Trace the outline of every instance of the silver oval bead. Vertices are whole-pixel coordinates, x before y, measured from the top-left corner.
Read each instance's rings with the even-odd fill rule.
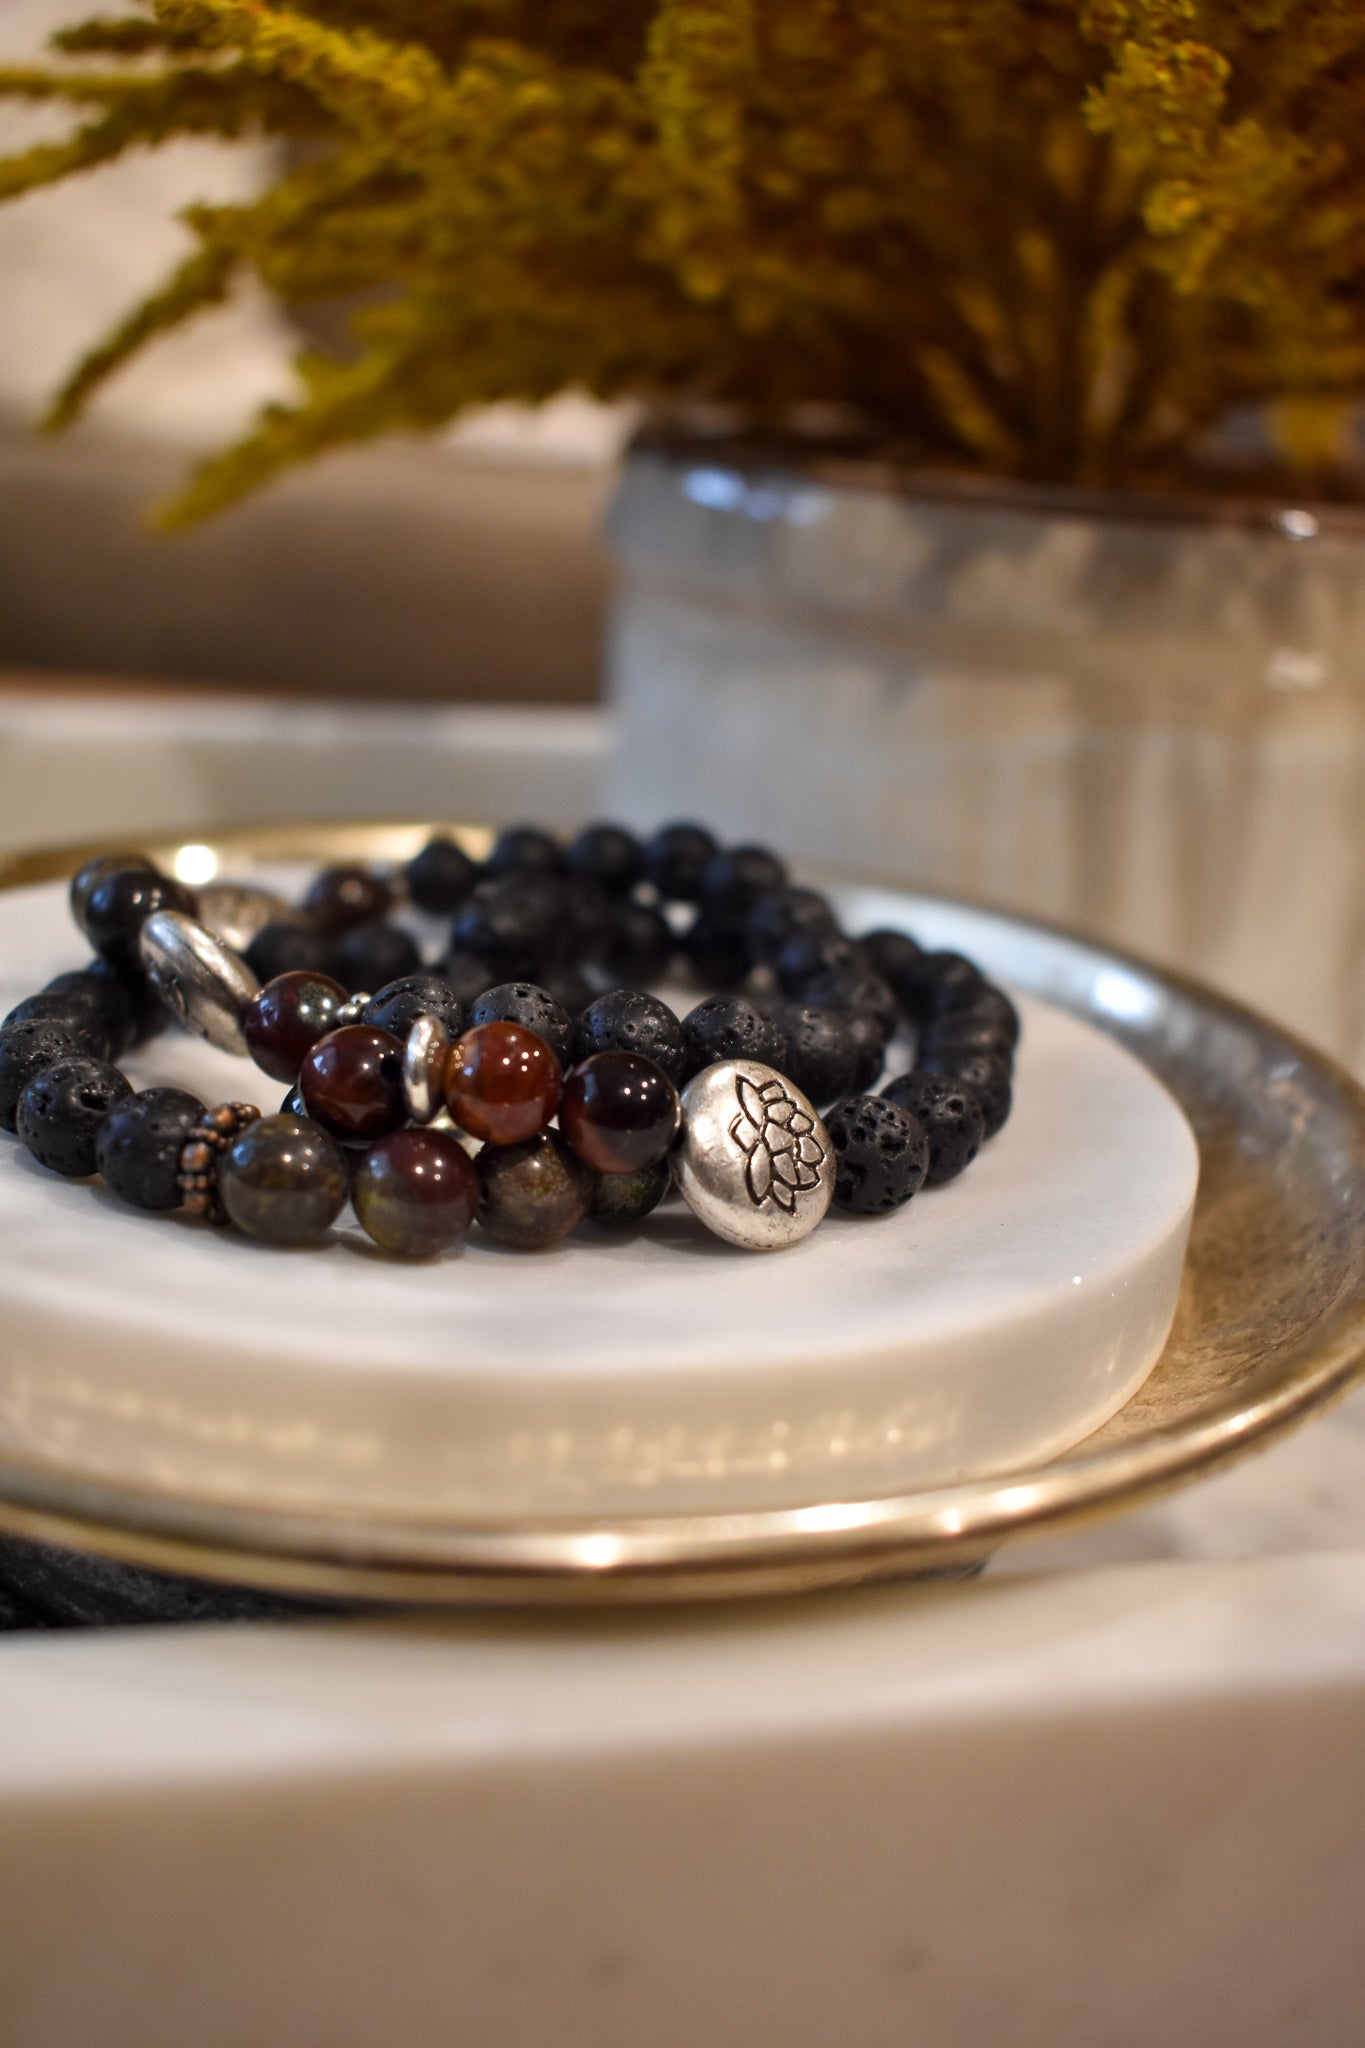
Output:
[[[166,1007],[185,1027],[224,1051],[247,1057],[248,1050],[241,1029],[242,1014],[261,986],[244,961],[199,922],[175,911],[159,910],[147,918],[139,933],[139,953],[143,966]]]
[[[404,1053],[404,1089],[409,1117],[418,1124],[427,1124],[439,1115],[445,1105],[444,1082],[445,1067],[453,1041],[443,1023],[436,1017],[425,1015],[418,1018],[407,1036]]]
[[[809,1100],[777,1071],[759,1062],[739,1060],[714,1063],[695,1076],[682,1093],[683,1131],[674,1155],[675,1183],[695,1214],[715,1234],[748,1250],[782,1249],[804,1238],[824,1218],[833,1197],[836,1166],[829,1135]]]
[[[252,885],[224,882],[199,886],[195,891],[200,923],[232,950],[242,952],[267,925],[273,923],[301,924],[303,920],[300,912],[274,892]]]

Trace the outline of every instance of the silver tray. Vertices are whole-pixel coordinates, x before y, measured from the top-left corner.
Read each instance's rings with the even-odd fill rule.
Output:
[[[1201,1148],[1201,1182],[1180,1303],[1168,1346],[1142,1390],[1102,1429],[1066,1455],[1006,1475],[888,1497],[753,1512],[592,1520],[383,1520],[351,1511],[282,1513],[265,1501],[237,1509],[18,1469],[0,1452],[0,1528],[156,1568],[304,1595],[401,1602],[568,1603],[683,1600],[808,1590],[912,1574],[968,1572],[1002,1545],[1119,1511],[1243,1456],[1341,1395],[1365,1371],[1365,1092],[1342,1070],[1269,1022],[1189,981],[1057,930],[962,904],[952,906],[961,944],[993,974],[1079,1015],[1122,1041],[1158,1074],[1186,1110]],[[224,867],[278,859],[404,858],[435,828],[362,825],[224,832],[207,838]],[[91,848],[0,857],[0,888],[64,876]],[[168,865],[179,849],[164,842],[150,849]],[[483,833],[446,826],[476,848]]]

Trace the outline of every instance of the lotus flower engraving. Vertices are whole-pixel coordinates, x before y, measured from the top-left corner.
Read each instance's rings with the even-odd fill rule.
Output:
[[[815,1120],[789,1095],[783,1080],[777,1076],[760,1086],[743,1076],[737,1076],[737,1095],[740,1107],[728,1134],[747,1157],[746,1180],[748,1192],[756,1208],[770,1201],[790,1215],[794,1212],[797,1195],[817,1187],[825,1150],[816,1134]]]

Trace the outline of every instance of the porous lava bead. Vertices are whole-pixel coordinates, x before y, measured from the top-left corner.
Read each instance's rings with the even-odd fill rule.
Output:
[[[1012,1091],[1010,1069],[1005,1060],[991,1053],[945,1047],[935,1051],[920,1051],[917,1058],[918,1070],[938,1075],[969,1088],[980,1107],[983,1119],[983,1139],[990,1140],[1004,1125],[1012,1110]]]
[[[926,1185],[941,1186],[957,1177],[976,1157],[984,1137],[984,1119],[980,1106],[970,1088],[952,1079],[916,1069],[893,1080],[881,1092],[883,1098],[904,1108],[921,1123],[929,1143],[929,1164]]]
[[[155,877],[161,874],[152,861],[144,856],[134,855],[104,854],[96,856],[84,863],[72,878],[69,888],[69,904],[74,921],[82,928],[86,904],[97,883],[115,871],[133,869]]]
[[[414,1024],[423,1016],[433,1016],[442,1024],[452,1040],[458,1037],[465,1025],[465,1004],[444,979],[430,973],[412,973],[378,987],[362,1011],[359,1022],[381,1028],[404,1044]]]
[[[420,971],[422,966],[421,951],[409,934],[398,926],[381,921],[351,927],[337,940],[332,956],[332,964],[337,978],[352,992],[368,992]]]
[[[583,828],[570,843],[564,854],[564,869],[570,876],[594,884],[613,896],[627,895],[643,874],[643,849],[636,835],[611,823],[594,823]]]
[[[661,1203],[668,1191],[672,1178],[670,1160],[666,1156],[633,1172],[594,1175],[588,1210],[590,1220],[611,1228],[629,1227],[641,1221]]]
[[[488,962],[465,948],[452,948],[437,964],[433,972],[451,991],[456,998],[467,1005],[486,989],[495,984],[498,978]]]
[[[839,933],[807,929],[794,933],[784,942],[773,963],[779,984],[785,994],[793,998],[803,998],[812,981],[829,972],[863,973],[870,964],[858,944]]]
[[[110,1192],[130,1206],[159,1213],[180,1207],[182,1196],[177,1183],[180,1153],[191,1129],[205,1115],[205,1105],[190,1092],[162,1086],[139,1092],[116,1104],[100,1124],[96,1140],[96,1166]]]
[[[562,860],[559,843],[551,833],[534,826],[520,825],[504,829],[498,836],[486,864],[488,874],[495,876],[517,875],[555,876],[560,872]]]
[[[850,1092],[858,1065],[852,1035],[845,1017],[835,1010],[799,1003],[779,1005],[773,1013],[786,1041],[786,1057],[782,1072],[819,1108]]]
[[[803,1001],[809,1005],[832,1008],[845,1013],[863,1012],[875,1018],[882,1030],[884,1043],[894,1033],[898,1019],[898,1006],[893,991],[880,976],[870,971],[829,970],[812,978],[803,993]]]
[[[650,982],[663,975],[676,948],[676,940],[671,926],[659,910],[651,905],[627,899],[617,905],[603,944],[590,958],[607,976],[624,981]]]
[[[318,930],[330,936],[383,919],[393,904],[393,890],[388,878],[376,870],[362,865],[346,863],[333,865],[321,870],[308,887],[302,903],[303,912]]]
[[[593,1001],[594,986],[587,976],[576,967],[567,964],[556,969],[548,975],[544,985],[547,991],[572,1019]]]
[[[657,1065],[679,1087],[688,1076],[688,1055],[680,1021],[668,1005],[645,990],[621,986],[597,996],[575,1019],[572,1059],[577,1064],[600,1052],[617,1051],[638,1054]]]
[[[870,967],[884,979],[900,999],[901,982],[913,988],[922,950],[917,941],[908,934],[894,929],[879,928],[860,936],[858,943]]]
[[[562,889],[553,879],[531,874],[513,874],[503,878],[481,882],[455,920],[452,930],[452,948],[466,951],[487,962],[496,981],[521,980],[536,981],[547,966],[560,960],[566,937],[565,897]]]
[[[921,1025],[936,1014],[971,1004],[984,992],[987,985],[976,966],[963,956],[949,951],[923,952],[918,961],[907,965],[897,992],[903,1008],[911,1021]]]
[[[796,934],[804,932],[829,937],[838,935],[838,923],[831,905],[823,895],[809,888],[790,885],[764,893],[754,904],[747,919],[747,933],[753,960],[771,965],[775,964],[784,947]]]
[[[96,1171],[97,1135],[104,1118],[119,1101],[132,1095],[131,1085],[117,1068],[107,1062],[84,1057],[67,1057],[46,1066],[28,1082],[20,1098],[16,1118],[17,1133],[32,1156],[48,1169],[67,1177],[84,1178]]]
[[[468,1019],[469,1028],[497,1022],[516,1023],[548,1044],[562,1068],[568,1066],[573,1056],[574,1025],[569,1012],[543,987],[532,982],[518,981],[496,985],[484,991],[469,1008]]]
[[[243,957],[263,985],[285,973],[302,971],[326,972],[330,965],[332,947],[325,935],[311,925],[277,920],[265,925],[248,944]]]
[[[21,1000],[6,1016],[0,1030],[15,1024],[36,1021],[52,1021],[68,1024],[91,1034],[93,1055],[102,1058],[110,1057],[116,1050],[101,1006],[91,997],[83,997],[75,991],[44,991]]]
[[[687,1058],[687,1079],[717,1061],[744,1059],[759,1062],[785,1072],[786,1041],[776,1020],[754,1003],[740,996],[713,995],[705,998],[681,1021]]]
[[[75,1024],[58,1020],[37,1019],[16,1023],[0,1031],[0,1128],[15,1131],[20,1098],[29,1082],[46,1067],[59,1060],[69,1058],[98,1058],[105,1039],[88,1023]]]
[[[838,1012],[849,1034],[853,1050],[853,1069],[850,1085],[852,1093],[863,1093],[871,1090],[881,1073],[885,1062],[887,1042],[882,1022],[869,1011]]]
[[[836,1160],[835,1205],[859,1216],[885,1214],[903,1205],[926,1183],[931,1145],[922,1124],[902,1106],[882,1098],[860,1095],[841,1102],[825,1121]]]
[[[743,921],[727,921],[702,910],[681,938],[681,948],[696,980],[721,989],[733,989],[743,981],[750,968],[751,960],[747,930]]]
[[[252,1236],[271,1243],[296,1244],[322,1237],[341,1212],[349,1191],[348,1169],[340,1148],[326,1130],[309,1118],[281,1114],[255,1119],[225,1148],[217,1167],[218,1195],[231,1222]]]
[[[406,866],[404,872],[411,901],[421,912],[438,916],[453,915],[465,901],[480,877],[481,867],[457,844],[448,838],[434,837]]]
[[[475,1161],[480,1190],[476,1216],[481,1227],[497,1241],[520,1250],[542,1250],[564,1239],[586,1217],[593,1190],[593,1174],[575,1155],[557,1131],[545,1131],[523,1142],[506,1146],[484,1146]]]
[[[44,994],[71,995],[90,1008],[108,1033],[110,1057],[118,1058],[136,1040],[138,1033],[138,1007],[127,981],[105,961],[96,956],[85,969],[60,973],[45,986]]]
[[[602,1052],[590,1057],[565,1077],[559,1108],[560,1128],[574,1152],[599,1174],[632,1173],[665,1157],[679,1129],[681,1114],[678,1092],[671,1080],[650,1060],[625,1052]]]
[[[509,1022],[491,1022],[466,1031],[453,1047],[446,1069],[446,1100],[451,1119],[470,1134],[495,1147],[515,1145],[532,1137],[548,1123],[558,1109],[562,1075],[560,1063],[547,1043],[525,1027]]]
[[[306,1053],[337,1026],[338,1014],[348,997],[345,988],[331,977],[312,971],[296,971],[279,975],[258,991],[243,1013],[242,1031],[249,1053],[257,1066],[273,1079],[296,1082]]]
[[[786,867],[770,850],[757,845],[745,844],[717,853],[708,863],[700,879],[700,900],[705,908],[720,919],[745,920],[760,896],[785,885],[787,881]]]
[[[143,924],[152,913],[166,908],[193,917],[196,907],[192,893],[175,881],[143,866],[125,866],[109,870],[96,878],[85,899],[80,927],[96,952],[120,968],[136,968],[138,957],[138,938]]]
[[[567,956],[581,965],[594,966],[604,958],[610,947],[621,899],[614,899],[601,887],[585,881],[569,881],[564,885],[563,902],[566,926],[565,951]]]
[[[473,1164],[459,1140],[447,1131],[407,1128],[392,1132],[358,1155],[352,1165],[351,1199],[357,1219],[370,1237],[385,1250],[408,1257],[429,1257],[447,1249],[463,1235],[472,1221],[478,1195],[478,1181]]]
[[[970,1003],[946,1009],[928,1020],[923,1029],[922,1041],[926,1046],[969,1045],[981,1050],[996,1048],[1011,1058],[1020,1036],[1020,1021],[1014,1005],[1001,989],[986,984]]]
[[[405,1122],[406,1107],[403,1083],[403,1046],[395,1037],[368,1024],[343,1025],[318,1041],[305,1056],[299,1073],[299,1088],[309,1116],[330,1133],[346,1142],[373,1141]]]
[[[645,876],[664,899],[671,901],[693,903],[700,901],[702,876],[719,849],[714,836],[702,826],[688,822],[676,822],[663,826],[649,839],[644,850]]]

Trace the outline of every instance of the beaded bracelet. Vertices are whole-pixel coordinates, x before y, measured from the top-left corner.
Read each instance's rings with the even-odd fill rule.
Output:
[[[846,936],[825,896],[790,883],[782,862],[756,845],[724,849],[698,825],[668,825],[645,844],[617,825],[595,824],[565,844],[533,826],[504,830],[481,865],[449,838],[434,838],[401,870],[335,865],[317,875],[297,909],[267,890],[226,884],[190,891],[141,857],[98,856],[72,879],[71,909],[97,958],[14,1007],[0,1028],[0,1119],[43,1165],[72,1178],[99,1172],[113,1194],[144,1210],[179,1210],[274,1242],[300,1243],[328,1232],[349,1198],[361,1227],[388,1252],[429,1257],[455,1243],[474,1221],[501,1243],[529,1250],[557,1243],[586,1218],[617,1227],[642,1221],[674,1186],[709,1230],[745,1249],[776,1249],[804,1238],[834,1205],[857,1215],[883,1214],[956,1177],[1008,1118],[1019,1019],[1009,999],[960,954],[926,951],[898,930]],[[275,1115],[236,1101],[210,1109],[181,1089],[134,1090],[112,1060],[174,1018],[222,1049],[247,1054],[288,1092]],[[680,957],[698,978],[722,985],[682,1017],[647,989]],[[390,916],[403,900],[426,919],[452,919],[448,950],[429,968],[414,937]],[[914,1065],[873,1094],[897,1031],[913,1033]]]

